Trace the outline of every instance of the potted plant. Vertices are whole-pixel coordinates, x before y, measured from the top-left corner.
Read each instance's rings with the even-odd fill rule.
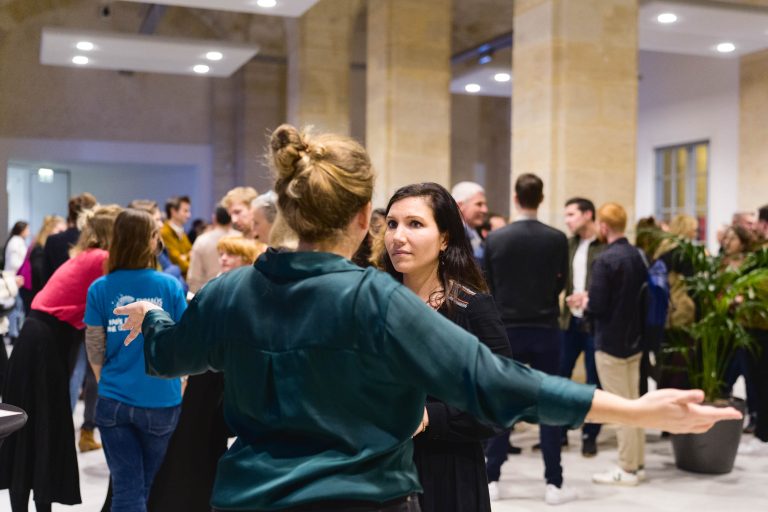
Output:
[[[711,404],[734,405],[743,409],[743,404],[725,395],[725,376],[736,349],[756,350],[749,328],[768,325],[768,249],[763,248],[748,255],[738,267],[726,266],[721,257],[709,256],[703,246],[682,239],[676,241],[682,258],[691,264],[694,274],[684,279],[688,292],[698,306],[697,320],[684,328],[686,341],[676,347],[685,358],[688,379],[692,388],[703,389],[706,401]],[[742,421],[736,420],[717,423],[709,432],[702,434],[677,435],[672,438],[676,464],[679,468],[700,473],[720,474],[732,471],[742,431]]]

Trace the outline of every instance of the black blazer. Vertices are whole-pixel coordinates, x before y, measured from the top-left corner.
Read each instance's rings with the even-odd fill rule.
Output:
[[[595,336],[595,349],[618,358],[627,358],[642,351],[643,306],[641,293],[643,286],[647,279],[647,269],[638,249],[631,245],[625,237],[610,243],[594,262],[592,269],[592,278],[589,288],[589,300],[586,313],[593,321]]]
[[[470,415],[428,396],[426,407],[430,420],[429,429],[414,438],[414,458],[424,492],[420,497],[422,512],[491,512],[484,455],[481,441],[505,431],[500,428],[483,424]],[[496,354],[511,357],[511,351],[504,326],[500,318],[493,299],[490,295],[473,291],[462,287],[456,300],[445,304],[439,310],[444,316],[477,337]]]
[[[48,237],[44,249],[45,254],[46,272],[43,284],[44,285],[56,270],[69,259],[69,249],[77,243],[80,233],[76,227],[71,227],[64,231]]]
[[[485,268],[489,286],[498,306],[502,319],[506,326],[546,327],[559,328],[559,295],[567,282],[569,265],[567,238],[563,233],[536,220],[519,220],[490,233],[486,241],[485,258]]]

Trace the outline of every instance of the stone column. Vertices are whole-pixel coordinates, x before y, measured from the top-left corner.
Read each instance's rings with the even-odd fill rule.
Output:
[[[213,190],[211,191],[213,203],[217,203],[229,189],[241,184],[242,179],[238,174],[236,165],[237,157],[236,127],[237,111],[237,80],[233,77],[212,79],[211,94],[211,137],[212,159]]]
[[[360,6],[360,0],[321,0],[300,18],[286,21],[288,64],[287,105],[289,122],[298,126],[313,125],[317,132],[330,131],[349,135],[350,129],[349,100],[350,60],[353,24]]]
[[[740,103],[738,208],[743,211],[753,210],[768,203],[765,191],[768,190],[768,144],[768,127],[766,120],[768,113],[768,51],[762,51],[742,57],[740,64]]]
[[[513,60],[514,82],[512,116],[512,184],[521,173],[535,173],[545,181],[545,199],[540,211],[540,220],[563,228],[562,214],[564,201],[575,195],[591,198],[597,206],[608,201],[618,202],[627,209],[631,225],[634,221],[638,71],[637,0],[516,0],[515,8]]]
[[[241,120],[239,133],[240,147],[238,166],[241,171],[244,186],[250,186],[262,193],[272,188],[274,181],[267,159],[269,136],[273,130],[286,121],[286,63],[276,61],[251,61],[240,72],[242,81]]]
[[[448,0],[371,0],[368,5],[366,144],[378,174],[376,189],[374,193],[374,206],[383,206],[397,187],[407,184],[424,181],[433,181],[450,187],[450,63],[452,2]]]

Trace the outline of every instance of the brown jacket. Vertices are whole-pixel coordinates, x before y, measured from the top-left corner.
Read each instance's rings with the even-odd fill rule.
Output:
[[[179,237],[174,229],[170,225],[167,220],[163,225],[160,231],[160,235],[167,250],[170,259],[172,263],[179,266],[182,273],[185,277],[189,266],[189,257],[192,246],[185,232]]]

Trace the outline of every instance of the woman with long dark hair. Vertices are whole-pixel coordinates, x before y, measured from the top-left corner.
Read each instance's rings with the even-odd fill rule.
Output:
[[[169,441],[178,421],[182,397],[180,379],[160,379],[146,374],[142,339],[134,346],[124,347],[118,327],[122,319],[113,313],[114,308],[141,298],[163,307],[178,321],[186,307],[185,294],[177,279],[156,270],[156,255],[159,249],[160,233],[151,215],[144,211],[128,208],[117,216],[107,267],[107,274],[94,282],[88,291],[84,320],[86,325],[86,343],[89,361],[99,383],[95,420],[100,432],[106,458],[110,470],[113,493],[111,511],[116,512],[145,511],[150,488],[164,457]]]
[[[456,324],[473,334],[496,354],[512,357],[505,329],[474,256],[457,204],[446,189],[436,183],[422,183],[399,188],[389,201],[385,213],[383,265],[387,272],[416,294],[428,305]],[[481,441],[504,431],[479,422],[470,415],[432,397],[427,397],[424,420],[428,427],[414,438],[414,460],[424,492],[419,499],[422,510],[426,512],[491,512],[484,456]]]
[[[424,406],[428,394],[484,420],[507,427],[522,418],[558,425],[579,425],[589,413],[591,421],[628,423],[678,431],[704,431],[719,419],[741,417],[734,409],[716,409],[693,404],[704,399],[701,391],[662,390],[633,401],[524,367],[507,358],[495,356],[471,334],[453,324],[384,272],[360,267],[349,261],[368,232],[374,176],[368,153],[351,138],[329,134],[313,137],[285,124],[271,134],[271,155],[277,176],[275,188],[282,217],[299,239],[297,252],[269,250],[252,265],[230,271],[201,289],[179,322],[155,304],[143,300],[116,309],[116,313],[129,316],[121,328],[128,331],[126,346],[143,333],[148,372],[169,377],[215,369],[225,374],[224,414],[237,439],[220,461],[212,500],[214,510],[261,511],[265,510],[414,512],[420,510],[415,494],[421,491],[413,459],[413,435],[425,429]]]

